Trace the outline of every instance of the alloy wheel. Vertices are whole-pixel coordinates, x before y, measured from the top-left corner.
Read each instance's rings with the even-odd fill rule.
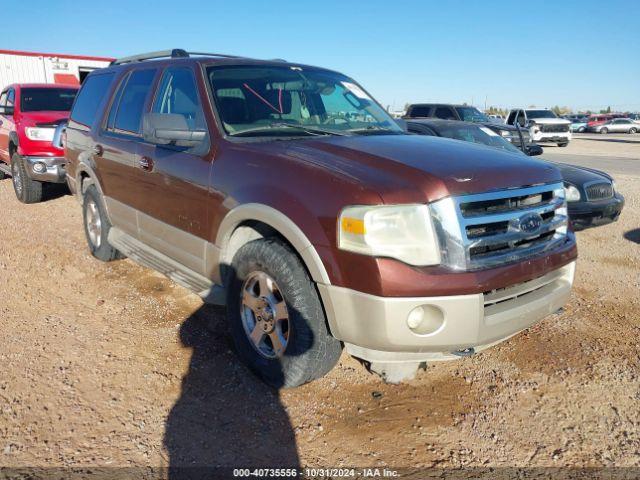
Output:
[[[19,165],[17,161],[12,161],[12,177],[13,183],[17,196],[20,197],[22,196],[23,187],[22,178]]]
[[[90,242],[96,249],[100,247],[101,244],[102,228],[101,220],[98,208],[96,202],[92,199],[88,199],[87,202],[85,217],[87,231]]]
[[[241,303],[241,317],[244,330],[251,344],[261,356],[270,359],[282,358],[288,345],[290,334],[290,328],[289,313],[280,289],[274,279],[269,275],[260,271],[250,273],[243,284]]]

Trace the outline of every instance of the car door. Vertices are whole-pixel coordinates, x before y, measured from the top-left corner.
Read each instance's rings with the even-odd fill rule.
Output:
[[[142,140],[142,115],[151,97],[153,83],[158,72],[157,68],[133,69],[123,76],[113,97],[105,120],[96,137],[95,156],[100,182],[113,224],[134,237],[138,237],[137,211],[143,207],[146,201],[144,191],[137,182],[135,157],[138,143]]]
[[[210,144],[208,133],[206,139],[193,146],[159,145],[147,142],[139,143],[136,152],[135,180],[144,202],[139,207],[138,219],[140,240],[199,274],[205,274],[204,251],[209,229],[208,214],[208,182],[211,163]],[[152,114],[170,114],[182,116],[190,130],[208,131],[203,109],[203,101],[197,82],[199,72],[188,66],[173,66],[165,69],[156,88],[155,97],[150,110]]]
[[[9,133],[9,129],[7,128],[9,124],[6,119],[4,113],[0,113],[0,159],[6,162],[9,162],[8,153]],[[7,90],[4,90],[0,95],[0,107],[6,106]]]

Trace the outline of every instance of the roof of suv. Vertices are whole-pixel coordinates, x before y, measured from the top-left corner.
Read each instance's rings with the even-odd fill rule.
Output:
[[[288,62],[282,59],[269,59],[265,60],[226,54],[195,52],[190,52],[180,49],[169,50],[153,52],[121,58],[112,61],[107,69],[122,66],[127,66],[144,65],[150,62],[162,64],[171,63],[200,63],[226,65],[246,65],[281,66],[285,65],[293,67],[298,67],[328,71],[333,70],[314,66]]]

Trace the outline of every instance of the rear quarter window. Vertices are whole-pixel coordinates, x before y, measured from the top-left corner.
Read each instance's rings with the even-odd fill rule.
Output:
[[[106,74],[91,75],[86,79],[77,96],[70,114],[71,120],[79,124],[89,127],[93,124],[100,106],[108,93],[110,85],[116,73],[111,72]]]

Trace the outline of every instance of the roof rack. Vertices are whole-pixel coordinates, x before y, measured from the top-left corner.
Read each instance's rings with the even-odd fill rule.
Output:
[[[207,56],[225,58],[246,58],[244,57],[224,54],[214,53],[191,52],[181,49],[173,49],[171,50],[165,50],[146,53],[142,54],[119,58],[111,62],[110,65],[118,65],[123,64],[163,58],[188,58],[192,55],[197,56]]]

